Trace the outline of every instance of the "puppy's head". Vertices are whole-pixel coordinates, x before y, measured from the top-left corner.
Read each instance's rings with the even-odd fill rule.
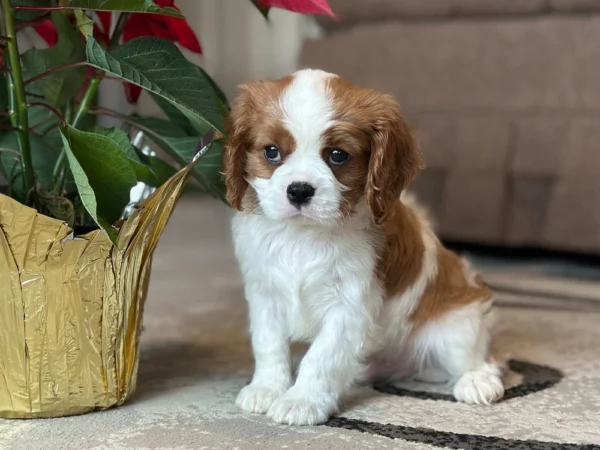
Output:
[[[275,220],[306,220],[332,226],[354,213],[361,202],[366,204],[375,224],[383,221],[403,190],[422,166],[422,159],[415,140],[401,114],[398,104],[389,96],[353,85],[334,75],[316,70],[303,70],[277,81],[260,81],[244,85],[233,107],[228,122],[228,138],[224,151],[225,173],[228,200],[235,209],[251,208]]]

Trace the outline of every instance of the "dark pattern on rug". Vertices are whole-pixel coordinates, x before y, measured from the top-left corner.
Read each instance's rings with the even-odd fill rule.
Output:
[[[376,423],[342,417],[330,419],[324,426],[346,429],[394,439],[401,439],[411,442],[425,444],[436,447],[469,450],[600,450],[600,446],[589,444],[569,444],[529,440],[516,440],[490,436],[470,435],[439,431],[427,428],[409,427],[397,425]]]
[[[551,387],[555,385],[563,378],[563,374],[556,369],[541,365],[521,361],[511,360],[509,363],[509,369],[523,376],[523,380],[521,384],[507,389],[501,401],[504,401],[532,394]],[[415,391],[388,384],[378,383],[372,387],[378,391],[383,393],[400,396],[407,396],[420,399],[431,400],[441,400],[445,401],[456,402],[455,398],[451,394],[422,391]]]

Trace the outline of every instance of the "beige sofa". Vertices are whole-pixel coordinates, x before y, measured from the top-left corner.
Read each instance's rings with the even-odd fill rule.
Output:
[[[306,42],[300,55],[300,65],[333,71],[357,83],[392,93],[400,100],[409,121],[419,136],[428,166],[412,187],[429,208],[443,237],[450,240],[482,244],[535,247],[600,254],[600,0],[329,0],[340,19],[337,23],[320,19],[325,31],[324,37]]]

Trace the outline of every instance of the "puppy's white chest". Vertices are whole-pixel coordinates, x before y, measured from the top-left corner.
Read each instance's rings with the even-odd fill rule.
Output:
[[[343,306],[344,297],[339,290],[348,288],[357,281],[355,273],[359,272],[366,276],[372,276],[372,259],[370,248],[364,240],[340,230],[329,230],[278,223],[252,218],[243,217],[234,219],[233,227],[236,252],[244,278],[248,300],[262,302],[277,302],[282,319],[286,321],[291,338],[301,340],[311,340],[318,331],[325,311],[335,305]],[[254,291],[257,298],[250,298]]]
[[[344,258],[340,258],[340,251],[335,244],[336,239],[327,233],[314,229],[306,229],[283,224],[267,222],[253,227],[248,220],[238,226],[234,223],[236,251],[241,267],[249,282],[260,281],[264,289],[279,291],[287,298],[295,296],[306,297],[306,290],[316,286],[331,286],[337,278],[336,273],[342,269]]]

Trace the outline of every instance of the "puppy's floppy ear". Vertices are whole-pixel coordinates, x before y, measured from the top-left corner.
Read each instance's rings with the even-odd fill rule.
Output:
[[[247,152],[250,144],[248,137],[252,115],[253,115],[254,103],[251,93],[251,88],[248,84],[240,87],[241,91],[233,105],[231,110],[226,120],[226,141],[223,150],[224,174],[226,189],[226,199],[231,206],[236,209],[241,211],[243,199],[248,187],[248,183],[246,179],[246,174]]]
[[[424,167],[424,162],[416,140],[401,114],[400,108],[397,102],[390,96],[379,94],[376,99],[377,103],[371,144],[371,152],[366,189],[366,196],[369,208],[373,219],[376,224],[381,224],[386,218],[402,192],[409,184],[417,173]]]

